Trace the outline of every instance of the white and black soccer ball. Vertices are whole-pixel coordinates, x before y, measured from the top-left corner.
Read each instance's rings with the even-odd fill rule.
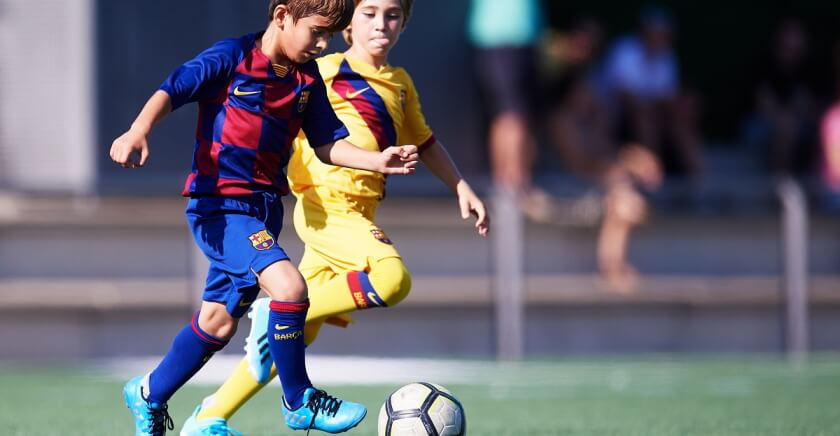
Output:
[[[443,387],[432,383],[420,382],[406,385],[393,392],[386,400],[380,410],[378,422],[378,436],[462,436],[466,434],[466,422],[464,410],[459,400],[449,391]]]

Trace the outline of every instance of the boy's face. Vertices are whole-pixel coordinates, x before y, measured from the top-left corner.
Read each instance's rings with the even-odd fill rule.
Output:
[[[356,7],[351,24],[351,32],[353,44],[358,44],[374,57],[386,56],[388,52],[397,42],[403,27],[404,19],[403,11],[399,0],[364,0]]]
[[[295,63],[304,63],[318,56],[327,46],[333,34],[328,31],[329,21],[326,17],[315,15],[301,18],[295,22],[290,14],[286,14],[282,19],[281,34],[282,48],[285,56]]]

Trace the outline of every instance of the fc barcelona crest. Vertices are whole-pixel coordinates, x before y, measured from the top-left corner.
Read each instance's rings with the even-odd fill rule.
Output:
[[[262,230],[249,236],[248,238],[251,242],[254,248],[261,251],[271,248],[275,243],[275,241],[271,234],[266,230]]]
[[[381,229],[377,228],[371,228],[370,231],[374,238],[385,244],[392,245],[393,243]]]
[[[301,91],[298,103],[297,111],[300,113],[304,112],[305,109],[309,99],[310,91],[308,90],[305,90]]]

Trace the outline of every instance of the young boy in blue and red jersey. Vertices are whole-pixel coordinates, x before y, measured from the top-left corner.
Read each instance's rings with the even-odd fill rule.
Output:
[[[190,198],[185,212],[196,241],[211,263],[200,310],[175,338],[169,351],[152,373],[129,380],[124,389],[124,398],[135,419],[136,435],[161,435],[175,427],[167,411],[167,401],[217,351],[222,349],[234,333],[238,322],[262,288],[272,297],[268,321],[270,353],[284,389],[282,409],[286,424],[295,429],[317,429],[337,434],[356,426],[367,413],[363,405],[340,400],[314,388],[306,373],[303,327],[309,305],[305,281],[276,240],[282,224],[283,209],[279,197],[290,192],[283,170],[289,160],[293,138],[302,130],[319,159],[326,163],[388,174],[411,174],[418,159],[416,146],[390,147],[380,152],[363,150],[342,139],[349,134],[330,106],[324,84],[313,59],[324,50],[333,32],[346,28],[354,12],[353,0],[270,0],[270,21],[265,31],[217,43],[174,71],[145,105],[129,130],[112,142],[110,157],[124,168],[143,167],[149,155],[147,138],[153,126],[171,111],[191,101],[200,104],[192,170],[182,193]]]
[[[326,165],[319,161],[304,137],[298,137],[289,164],[289,184],[295,197],[294,228],[306,246],[299,267],[310,289],[311,308],[307,314],[304,342],[312,345],[324,324],[347,326],[355,311],[393,307],[406,298],[411,288],[411,274],[394,243],[376,223],[376,212],[385,195],[386,181],[382,174]],[[420,149],[420,160],[457,196],[460,215],[465,219],[474,214],[476,232],[484,237],[490,231],[490,220],[483,203],[459,171],[443,144],[437,140],[423,113],[418,92],[408,71],[389,63],[389,54],[398,42],[413,9],[414,0],[355,0],[356,8],[350,27],[343,32],[350,49],[342,53],[335,53],[319,58],[317,63],[327,88],[327,96],[336,114],[349,129],[351,142],[368,150],[380,150],[394,144],[417,144]],[[272,363],[264,348],[268,335],[265,320],[269,313],[266,299],[260,299],[251,307],[252,329],[246,341],[246,356],[216,393],[204,400],[182,427],[180,436],[220,435],[237,436],[242,434],[230,426],[229,420],[253,395],[272,380]]]

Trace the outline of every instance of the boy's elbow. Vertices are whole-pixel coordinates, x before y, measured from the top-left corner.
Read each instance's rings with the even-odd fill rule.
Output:
[[[323,145],[315,148],[315,154],[320,161],[326,164],[332,164],[331,153],[334,143]]]

